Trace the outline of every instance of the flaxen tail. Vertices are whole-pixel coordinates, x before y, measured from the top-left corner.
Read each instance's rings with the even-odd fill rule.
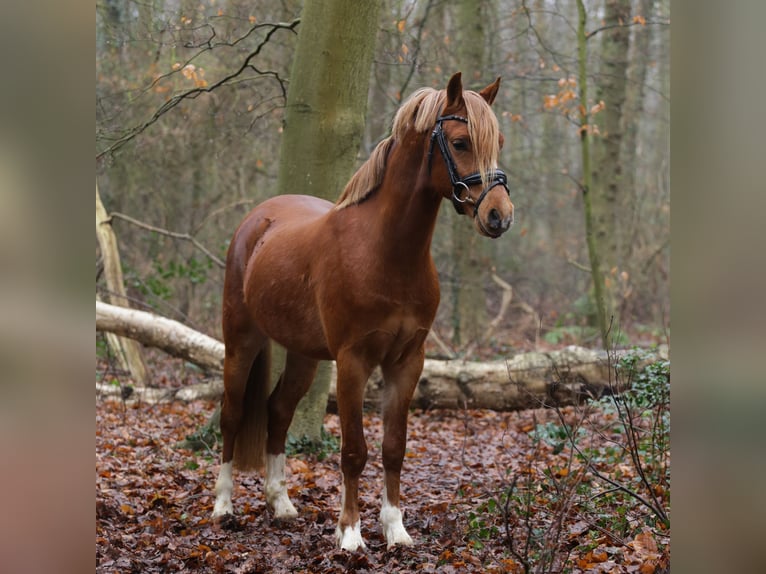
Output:
[[[233,459],[234,466],[241,470],[262,470],[264,466],[267,434],[268,414],[267,408],[270,391],[270,375],[271,353],[270,343],[268,341],[255,358],[249,374],[244,398],[243,413],[240,426],[235,439]]]

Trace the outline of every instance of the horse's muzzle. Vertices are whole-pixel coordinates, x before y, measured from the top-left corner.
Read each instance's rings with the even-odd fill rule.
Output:
[[[504,218],[501,215],[494,207],[489,212],[485,228],[491,237],[498,237],[507,231],[513,223],[513,212]]]

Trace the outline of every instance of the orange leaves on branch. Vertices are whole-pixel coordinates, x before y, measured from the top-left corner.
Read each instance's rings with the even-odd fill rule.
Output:
[[[558,99],[556,95],[545,95],[544,98],[544,105],[545,109],[552,109],[558,106]]]
[[[399,63],[403,63],[405,59],[405,58],[409,52],[409,49],[406,43],[402,43],[400,48],[401,52],[397,57]]]
[[[646,25],[646,19],[641,15],[637,15],[632,18],[633,23],[636,23],[641,25],[644,26]]]
[[[559,90],[557,94],[549,94],[544,96],[544,108],[548,110],[559,109],[563,114],[568,116],[571,112],[574,104],[577,100],[577,95],[576,91],[577,85],[577,80],[573,77],[566,78],[562,77],[558,81]]]
[[[544,96],[543,105],[545,110],[558,110],[568,118],[577,115],[582,123],[578,130],[581,135],[586,133],[590,135],[601,135],[597,125],[586,120],[591,116],[593,116],[605,108],[605,102],[602,100],[590,107],[590,110],[586,109],[585,105],[579,101],[579,97],[576,91],[578,86],[576,78],[572,77],[563,77],[558,80],[559,91],[555,94],[548,94]]]
[[[593,105],[590,110],[590,115],[592,116],[598,113],[604,109],[605,107],[605,103],[602,99],[597,104]]]
[[[186,64],[181,71],[185,78],[194,82],[195,87],[202,88],[208,86],[207,82],[204,78],[204,68],[198,68],[192,64]],[[174,65],[174,69],[178,69],[176,67],[178,64]]]
[[[596,124],[583,124],[578,130],[580,134],[587,133],[591,135],[600,135],[600,130]]]
[[[508,111],[503,111],[501,116],[510,118],[511,122],[518,123],[520,123],[524,121],[523,115],[519,114],[513,114],[512,112]]]
[[[200,67],[199,68],[192,64],[183,65],[177,62],[172,65],[172,70],[176,71],[180,70],[182,74],[186,79],[194,82],[195,87],[207,87],[207,82],[204,78],[204,69]],[[168,87],[164,90],[167,91]]]
[[[400,32],[398,33],[403,33],[405,29],[406,23],[406,21],[404,20],[399,20],[396,24],[397,30]]]

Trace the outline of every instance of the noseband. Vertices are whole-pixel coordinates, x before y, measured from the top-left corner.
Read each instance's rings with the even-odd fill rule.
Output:
[[[487,187],[483,189],[477,200],[473,200],[467,193],[471,186],[482,183],[481,173],[476,172],[461,179],[458,173],[456,164],[450,152],[442,126],[442,122],[448,120],[454,120],[468,123],[467,118],[456,115],[439,116],[436,121],[436,125],[431,136],[428,157],[430,171],[433,147],[436,140],[444,159],[453,189],[451,199],[456,212],[460,214],[464,213],[464,204],[469,203],[473,205],[475,218],[477,217],[479,206],[490,190],[501,184],[510,198],[510,192],[507,186],[507,176],[501,169],[495,169]],[[465,198],[461,200],[461,193],[466,192]]]

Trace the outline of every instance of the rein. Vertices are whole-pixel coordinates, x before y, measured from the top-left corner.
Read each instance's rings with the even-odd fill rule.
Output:
[[[444,159],[453,189],[451,198],[453,206],[458,214],[464,214],[464,204],[469,203],[473,205],[475,218],[477,217],[479,206],[490,190],[501,184],[510,198],[510,191],[507,186],[507,176],[501,169],[495,169],[487,187],[483,189],[477,200],[473,200],[467,193],[471,186],[482,183],[481,175],[478,171],[463,178],[459,177],[456,164],[449,150],[442,125],[442,121],[454,120],[468,123],[468,119],[458,115],[439,116],[436,121],[436,125],[431,135],[428,154],[429,170],[430,171],[433,148],[436,141]],[[466,197],[461,200],[461,193],[466,192]]]

